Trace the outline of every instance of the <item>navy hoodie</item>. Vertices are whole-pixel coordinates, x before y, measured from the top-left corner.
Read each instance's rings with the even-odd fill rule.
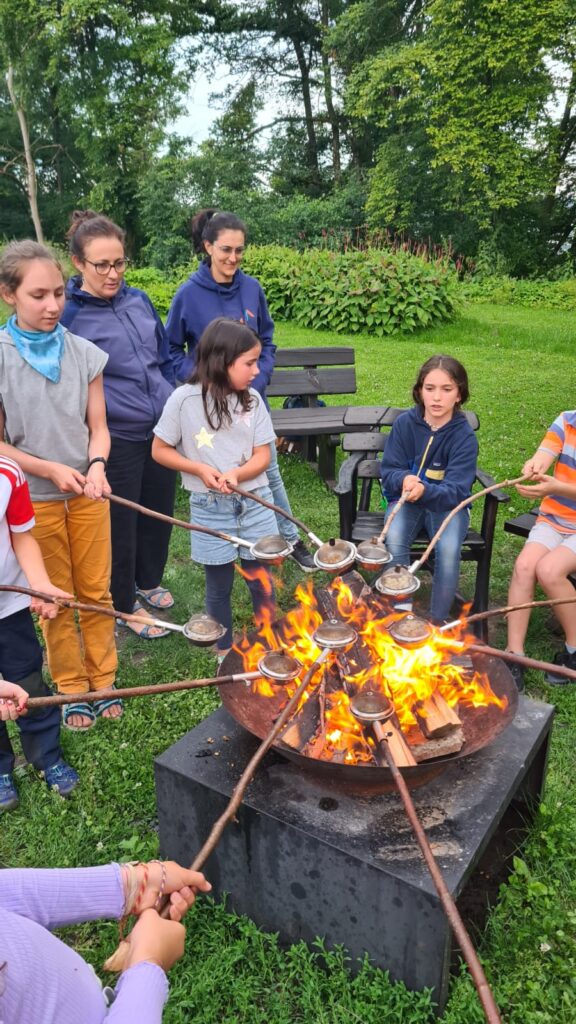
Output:
[[[477,439],[463,412],[455,412],[451,420],[436,431],[432,431],[424,419],[420,407],[416,406],[399,416],[394,423],[387,441],[381,465],[382,488],[388,501],[395,501],[400,497],[404,478],[409,474],[418,475],[426,487],[418,504],[432,511],[447,512],[469,496],[475,478],[478,449]]]
[[[243,322],[256,332],[262,344],[262,350],[259,362],[259,373],[252,385],[263,396],[272,375],[276,347],[272,341],[274,325],[269,313],[264,292],[257,279],[237,270],[230,285],[220,284],[214,280],[208,263],[203,261],[196,272],[178,289],[171,305],[166,323],[171,355],[178,381],[188,380],[195,366],[195,351],[203,331],[212,320],[218,317],[226,317]]]
[[[80,277],[72,277],[66,286],[66,305],[60,321],[75,334],[91,341],[109,356],[103,375],[108,426],[111,436],[130,441],[140,441],[149,439],[175,384],[175,376],[164,326],[146,293],[123,283],[113,299],[98,298],[82,290]]]

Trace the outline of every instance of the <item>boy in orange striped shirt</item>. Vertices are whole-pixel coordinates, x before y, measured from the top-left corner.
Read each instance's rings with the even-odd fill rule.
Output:
[[[517,492],[524,498],[543,498],[535,525],[531,530],[526,543],[515,564],[508,597],[508,604],[524,603],[533,600],[535,584],[539,583],[549,598],[574,597],[574,589],[567,576],[576,571],[576,410],[562,412],[550,427],[534,455],[523,465],[523,475],[531,475],[535,483],[527,485],[517,485]],[[554,663],[576,669],[576,605],[567,604],[555,606],[554,611],[565,633],[565,649],[555,656]],[[530,616],[530,608],[509,614],[508,619],[508,650],[522,654]],[[561,685],[569,681],[549,671],[544,678],[551,685]],[[514,665],[512,670],[519,689],[523,689],[523,668]],[[552,477],[546,472],[555,463]]]

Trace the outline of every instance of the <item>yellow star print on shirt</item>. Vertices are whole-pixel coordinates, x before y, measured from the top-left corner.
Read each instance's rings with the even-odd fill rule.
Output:
[[[194,436],[198,448],[206,447],[213,448],[212,440],[215,435],[208,433],[204,426],[203,426],[198,434]]]

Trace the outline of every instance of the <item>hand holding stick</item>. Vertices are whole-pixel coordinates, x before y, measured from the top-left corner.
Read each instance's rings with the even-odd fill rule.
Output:
[[[317,670],[330,652],[324,649],[307,671],[298,687],[277,719],[273,727],[258,748],[246,767],[233,791],[231,798],[225,810],[215,823],[206,841],[192,862],[190,870],[199,871],[215,848],[226,826],[234,817],[242,801],[245,792],[254,775],[256,769],[287,722],[297,710],[300,700],[311,682]],[[105,969],[111,971],[124,971],[129,950],[128,943],[123,940],[113,954],[104,964]],[[169,903],[165,899],[159,911],[162,917],[167,917],[169,913]]]
[[[422,555],[408,568],[411,573],[418,571],[428,558],[436,545],[440,537],[457,513],[478,499],[498,489],[516,485],[527,479],[532,477],[524,475],[517,478],[504,480],[493,484],[471,495],[458,504],[455,508],[451,510],[441,524],[439,528],[430,541]]]

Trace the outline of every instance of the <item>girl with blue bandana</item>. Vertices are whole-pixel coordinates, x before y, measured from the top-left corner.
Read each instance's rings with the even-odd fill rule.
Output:
[[[95,346],[67,331],[59,322],[64,305],[64,281],[61,267],[51,252],[43,246],[30,240],[8,244],[0,259],[0,296],[15,310],[0,332],[0,456],[11,458],[22,468],[29,485],[35,516],[33,535],[39,543],[51,583],[76,596],[82,603],[111,605],[109,587],[111,554],[109,504],[101,499],[110,491],[105,473],[110,441],[106,420],[102,374],[107,357]],[[70,695],[70,703],[63,708],[63,724],[75,730],[86,730],[94,724],[97,716],[116,718],[123,713],[120,699],[83,703],[82,692],[109,688],[114,682],[117,665],[113,619],[94,613],[82,613],[77,627],[73,610],[60,609],[57,616],[43,623],[50,673],[59,691]]]

